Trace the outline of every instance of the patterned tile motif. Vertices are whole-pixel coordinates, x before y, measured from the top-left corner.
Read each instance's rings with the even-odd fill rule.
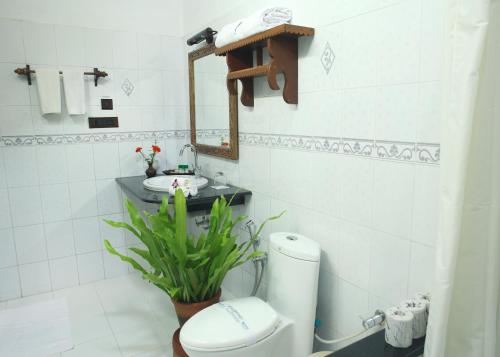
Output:
[[[330,42],[326,42],[325,48],[321,56],[321,62],[326,73],[328,75],[333,66],[335,58],[335,55],[329,43]]]
[[[327,152],[337,154],[360,156],[374,159],[391,160],[427,164],[440,164],[440,145],[436,143],[420,143],[396,141],[383,141],[368,139],[291,135],[252,133],[246,133],[240,132],[239,137],[240,145],[260,146],[273,148],[317,152]],[[20,136],[8,136],[0,138],[0,146],[18,146],[68,144],[112,142],[120,142],[149,140],[190,139],[190,130],[169,130],[167,131],[118,132],[88,134],[48,135]],[[227,128],[226,129],[198,130],[198,137],[218,137],[222,134],[227,134]]]
[[[122,89],[124,93],[128,96],[130,96],[133,92],[135,88],[132,82],[127,78],[128,79],[125,79],[121,86]]]

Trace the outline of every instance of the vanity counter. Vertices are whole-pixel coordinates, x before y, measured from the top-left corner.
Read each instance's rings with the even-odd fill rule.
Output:
[[[385,341],[385,330],[380,331],[375,333],[341,349],[327,356],[336,357],[418,357],[422,355],[424,351],[425,337],[414,340],[412,346],[405,348],[395,348],[389,345]]]
[[[188,212],[210,210],[213,202],[222,195],[229,201],[235,194],[231,205],[241,205],[245,203],[245,197],[253,195],[251,191],[228,184],[229,188],[220,190],[213,189],[214,182],[212,179],[208,179],[208,186],[199,190],[197,196],[188,198],[186,199],[187,209]],[[146,189],[143,185],[143,181],[147,178],[144,175],[138,176],[117,178],[116,181],[127,195],[131,195],[135,198],[147,203],[160,204],[164,196],[170,196],[167,192],[159,192]],[[173,198],[171,195],[169,198],[169,203],[173,203]]]

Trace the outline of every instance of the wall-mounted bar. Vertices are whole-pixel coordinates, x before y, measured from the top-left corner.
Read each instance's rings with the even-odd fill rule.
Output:
[[[36,71],[31,69],[29,64],[25,66],[27,67],[23,68],[18,68],[14,70],[15,73],[19,75],[24,75],[27,77],[29,86],[30,85],[32,85],[32,74],[36,73]],[[84,75],[89,75],[94,76],[94,83],[96,87],[98,84],[98,80],[99,78],[103,78],[108,76],[107,72],[103,71],[101,71],[97,68],[94,68],[92,72],[84,72]],[[59,71],[60,74],[63,74],[63,71]]]

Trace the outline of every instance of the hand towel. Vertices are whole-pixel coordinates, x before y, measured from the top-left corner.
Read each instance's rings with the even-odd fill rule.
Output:
[[[63,79],[64,89],[66,104],[69,115],[78,115],[85,114],[86,111],[85,100],[84,75],[82,70],[75,70],[63,69]]]
[[[38,88],[40,106],[41,108],[42,114],[57,113],[61,113],[61,103],[60,80],[59,70],[47,69],[36,69],[36,80]]]

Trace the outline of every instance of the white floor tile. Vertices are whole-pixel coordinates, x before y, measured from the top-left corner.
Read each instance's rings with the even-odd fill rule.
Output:
[[[61,354],[62,357],[116,357],[122,357],[119,348],[113,336],[114,335],[110,335],[100,338],[78,345],[76,345],[74,349]]]
[[[115,333],[115,336],[123,356],[130,357],[158,351],[159,347],[165,350],[171,343],[171,338],[172,334],[165,334],[164,329],[156,322],[141,330],[134,328]]]
[[[97,315],[83,315],[75,316],[70,315],[70,321],[72,337],[75,344],[80,344],[94,340],[112,334],[111,330],[106,317],[104,314],[99,314]]]

